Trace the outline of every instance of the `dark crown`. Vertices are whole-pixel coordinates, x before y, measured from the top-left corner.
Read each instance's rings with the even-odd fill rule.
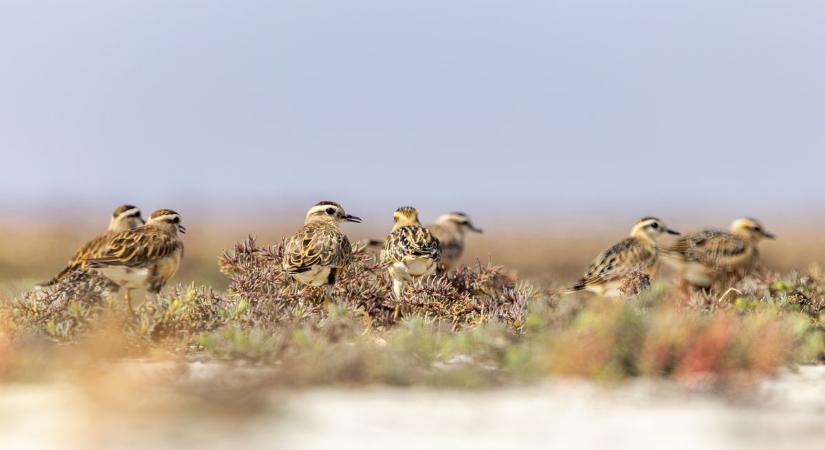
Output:
[[[342,207],[337,203],[332,201],[321,201],[315,204],[317,205],[314,206],[327,206],[325,205],[334,206],[340,208]]]
[[[656,221],[661,222],[661,220],[659,218],[651,216],[646,216],[648,217],[644,217],[637,222],[638,223],[646,221]]]

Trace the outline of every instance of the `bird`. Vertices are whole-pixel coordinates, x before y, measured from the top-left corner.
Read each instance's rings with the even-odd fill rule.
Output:
[[[446,272],[455,267],[463,253],[465,245],[465,234],[467,230],[477,233],[483,233],[482,229],[475,227],[468,215],[462,212],[451,212],[438,217],[435,223],[427,227],[432,234],[437,238],[440,244],[441,254],[441,261],[439,265],[439,270]]]
[[[346,213],[342,206],[332,201],[321,201],[312,206],[306,213],[304,226],[287,240],[284,248],[282,266],[289,276],[300,283],[306,285],[325,288],[325,305],[331,300],[332,290],[340,273],[352,259],[352,248],[349,239],[340,228],[339,224],[345,222],[361,223],[361,218]]]
[[[131,312],[131,290],[144,290],[157,297],[168,281],[178,270],[184,255],[184,246],[180,235],[186,233],[186,229],[181,223],[181,215],[170,209],[158,209],[152,213],[145,225],[110,235],[101,251],[97,255],[86,260],[86,266],[96,271],[127,291],[126,298]]]
[[[636,222],[629,237],[619,242],[597,256],[592,262],[583,276],[572,286],[562,293],[569,294],[578,291],[587,290],[606,297],[617,298],[623,296],[623,285],[627,278],[639,273],[650,275],[656,263],[659,252],[657,241],[663,234],[679,235],[680,233],[667,227],[662,221],[654,217],[645,217]]]
[[[425,227],[419,222],[417,209],[408,206],[398,208],[394,213],[394,225],[392,231],[385,241],[381,254],[381,261],[387,268],[392,281],[392,289],[396,299],[400,300],[403,290],[407,284],[413,280],[428,276],[435,273],[437,265],[440,260],[441,253],[439,240]]]
[[[731,223],[729,232],[709,229],[683,236],[672,245],[663,249],[663,258],[666,263],[679,271],[683,282],[701,288],[707,288],[725,275],[752,268],[759,258],[758,243],[763,239],[775,239],[775,235],[767,231],[758,220],[751,218],[740,218]]]
[[[78,249],[69,261],[64,269],[51,279],[45,282],[38,284],[38,287],[44,287],[51,286],[62,280],[70,273],[75,270],[82,268],[87,260],[97,255],[104,247],[109,238],[114,234],[142,226],[145,222],[142,216],[141,211],[138,207],[128,204],[124,204],[116,208],[111,216],[109,225],[106,231],[86,243]]]

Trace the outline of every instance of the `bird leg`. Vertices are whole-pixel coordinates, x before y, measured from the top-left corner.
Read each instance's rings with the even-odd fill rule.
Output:
[[[731,287],[722,294],[722,296],[717,299],[717,303],[722,303],[731,293],[735,293],[739,295],[743,295],[741,291],[733,287]]]
[[[404,289],[405,285],[405,284],[402,280],[394,279],[393,280],[392,289],[396,300],[400,302],[402,299],[402,293]]]
[[[329,309],[332,302],[332,297],[333,285],[328,285],[324,286],[323,304],[323,308],[325,312],[329,312]]]
[[[400,314],[400,311],[402,299],[402,294],[406,285],[404,281],[396,279],[393,279],[392,283],[392,288],[396,303],[394,310],[392,315],[393,321],[397,321]]]
[[[364,330],[361,335],[363,336],[368,334],[372,329],[373,321],[372,317],[369,314],[365,308],[363,311],[364,320],[366,325]]]
[[[135,315],[134,310],[132,306],[131,294],[132,290],[127,288],[125,291],[125,298],[127,302],[128,309],[130,314],[133,316]]]

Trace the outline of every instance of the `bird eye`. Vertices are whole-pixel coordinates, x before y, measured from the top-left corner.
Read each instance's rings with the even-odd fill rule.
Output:
[[[334,215],[336,211],[335,209],[330,207],[326,209],[326,213],[329,215]]]
[[[650,227],[654,229],[658,229],[659,228],[659,224],[655,222],[651,224]]]
[[[175,217],[173,220],[174,223],[176,224],[180,223],[180,219],[179,217]]]

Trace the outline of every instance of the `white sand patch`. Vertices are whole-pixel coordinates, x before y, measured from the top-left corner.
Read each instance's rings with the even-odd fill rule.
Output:
[[[80,389],[71,385],[11,385],[0,388],[0,449],[163,449],[170,448],[227,449],[473,449],[671,449],[821,449],[825,440],[825,366],[809,366],[764,382],[748,395],[732,397],[688,390],[669,382],[639,380],[610,387],[583,381],[560,380],[535,387],[464,391],[411,388],[317,389],[292,392],[261,390],[259,396],[265,406],[251,414],[234,417],[185,408],[169,413],[107,411],[93,405]],[[221,372],[220,365],[195,364],[181,374],[181,383],[198,383]],[[137,394],[151,398],[152,392]]]

